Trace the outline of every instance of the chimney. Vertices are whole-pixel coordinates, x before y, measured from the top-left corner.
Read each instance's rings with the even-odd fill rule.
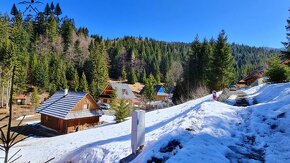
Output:
[[[68,89],[65,89],[64,92],[64,96],[67,96],[68,94]]]

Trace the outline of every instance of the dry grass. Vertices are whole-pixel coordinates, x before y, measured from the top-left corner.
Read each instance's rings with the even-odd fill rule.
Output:
[[[34,108],[30,105],[13,105],[13,112],[12,117],[13,115],[12,122],[12,127],[16,127],[19,124],[20,120],[15,120],[19,117],[26,115],[36,115],[32,117],[29,117],[25,118],[20,126],[24,126],[26,123],[27,122],[36,121],[40,120],[40,115],[35,113]],[[8,115],[9,112],[8,109],[4,108],[0,108],[0,118],[2,118],[7,115]],[[5,120],[0,121],[0,126],[3,126],[8,124],[8,118],[4,119]],[[16,140],[18,140],[22,139],[27,136],[21,135],[19,135]],[[7,131],[7,128],[3,128],[3,130],[6,134]]]

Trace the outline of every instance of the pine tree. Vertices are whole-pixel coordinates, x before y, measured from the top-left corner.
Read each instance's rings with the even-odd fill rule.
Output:
[[[15,16],[19,14],[19,12],[15,4],[13,4],[12,8],[10,14],[11,12],[11,15]]]
[[[48,19],[47,34],[46,34],[48,38],[52,48],[54,48],[55,44],[57,40],[58,34],[58,26],[57,22],[54,17],[53,15],[50,15]]]
[[[145,82],[144,90],[144,94],[146,99],[152,101],[154,98],[154,86],[156,82],[153,75],[151,74],[150,73],[149,77]]]
[[[130,71],[128,78],[128,83],[133,84],[135,84],[137,81],[137,77],[133,68],[131,66]]]
[[[62,11],[58,2],[55,8],[55,15],[57,15],[58,16],[62,14]]]
[[[34,107],[37,107],[35,108],[39,107],[40,103],[40,99],[38,89],[37,87],[34,87],[33,90],[31,97],[32,105],[33,103]]]
[[[90,92],[94,92],[95,93],[95,97],[99,96],[107,84],[108,80],[109,80],[108,69],[107,55],[104,48],[104,42],[100,42],[102,43],[95,45],[92,50],[90,56],[90,62],[88,66],[86,67],[88,68],[87,70],[90,77],[90,83],[89,81],[90,87]],[[93,80],[95,83],[92,84]]]
[[[67,89],[68,87],[67,82],[68,84],[66,76],[66,69],[64,64],[61,64],[60,71],[60,75],[58,83],[58,89],[61,90]]]
[[[229,84],[232,82],[234,75],[234,71],[233,67],[234,59],[232,55],[232,51],[230,46],[227,42],[227,36],[226,36],[224,31],[222,30],[218,37],[213,55],[213,57],[211,65],[211,73],[210,71],[211,77],[212,75],[210,89],[213,90],[219,90],[224,88]]]
[[[79,84],[79,78],[78,74],[76,70],[74,70],[73,77],[73,78],[70,85],[72,87],[70,89],[76,92],[77,90],[78,92]]]
[[[80,79],[80,83],[78,89],[78,91],[84,92],[88,92],[88,85],[87,81],[86,76],[83,72],[82,75]]]
[[[143,83],[145,83],[147,79],[146,70],[143,70],[141,81]]]
[[[48,3],[47,3],[44,10],[44,14],[47,16],[49,16],[51,14],[51,10]]]
[[[285,42],[283,42],[284,48],[285,46],[286,51],[282,51],[288,59],[289,57],[290,59],[290,16],[287,20],[287,25],[285,26],[287,33],[286,32],[286,37],[287,41]],[[289,12],[290,14],[290,9],[288,10]]]
[[[55,6],[54,6],[53,2],[51,2],[50,7],[51,13],[54,13]]]
[[[115,100],[115,102],[113,103],[111,103],[111,108],[114,112],[115,118],[116,123],[119,123],[123,121],[128,117],[129,117],[132,109],[132,104],[128,101],[124,99],[119,99],[121,100]]]
[[[127,79],[127,75],[126,71],[125,66],[122,66],[121,72],[121,76],[122,80],[126,80]]]
[[[267,70],[266,74],[269,78],[271,82],[277,83],[281,83],[286,81],[289,75],[289,68],[287,68],[287,66],[283,64],[280,64],[280,60],[278,58],[274,58],[270,63],[269,65],[269,69]]]

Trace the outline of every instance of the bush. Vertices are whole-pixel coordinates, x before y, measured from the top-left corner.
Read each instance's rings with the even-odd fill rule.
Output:
[[[111,104],[111,108],[115,113],[115,119],[116,123],[119,123],[125,120],[125,118],[129,117],[132,109],[132,104],[128,101],[124,99],[118,100],[120,99],[118,99],[114,100]]]
[[[279,83],[287,81],[287,79],[289,76],[288,67],[286,65],[282,64],[280,64],[278,59],[275,59],[270,62],[268,72],[267,70],[266,74],[269,78],[270,81],[275,83]]]

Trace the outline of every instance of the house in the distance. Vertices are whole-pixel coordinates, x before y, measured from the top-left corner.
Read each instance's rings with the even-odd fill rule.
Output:
[[[27,99],[26,95],[22,94],[18,94],[17,96],[16,94],[15,101],[17,105],[25,105],[27,100]]]
[[[113,82],[109,82],[99,97],[99,101],[103,103],[110,103],[114,92],[115,91],[116,98],[121,99],[125,99],[130,101],[134,104],[138,103],[139,101],[128,85],[128,84]]]
[[[36,111],[41,114],[41,125],[52,129],[57,131],[61,133],[68,133],[80,130],[82,128],[90,126],[99,125],[99,117],[104,114],[99,107],[96,102],[90,94],[82,92],[70,92],[67,90],[63,91],[59,91],[54,94],[39,107]]]
[[[165,92],[165,88],[161,85],[155,85],[154,88],[154,99],[155,101],[159,101],[166,100],[169,96],[169,94]],[[141,95],[144,95],[144,91],[145,85],[142,90],[140,92]]]

